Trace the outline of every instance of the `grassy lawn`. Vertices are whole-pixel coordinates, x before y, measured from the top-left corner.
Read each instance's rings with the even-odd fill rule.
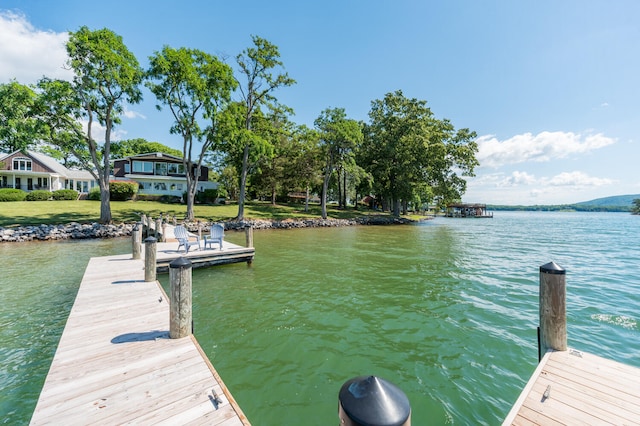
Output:
[[[5,227],[47,224],[64,224],[72,222],[87,223],[98,222],[100,214],[100,201],[78,200],[80,201],[38,201],[6,202],[0,203],[0,226]],[[114,223],[133,222],[139,220],[139,213],[145,213],[155,218],[161,213],[175,216],[179,219],[183,218],[186,213],[186,206],[175,204],[167,204],[149,201],[123,202],[111,201],[111,210]],[[269,203],[252,202],[245,204],[245,219],[273,219],[280,220],[292,218],[319,218],[321,210],[318,204],[310,205],[309,212],[304,212],[304,204],[279,204],[274,206]],[[197,220],[208,221],[228,221],[237,215],[237,204],[226,205],[196,205],[194,211]],[[340,210],[329,207],[327,215],[331,218],[351,218],[368,214],[381,214],[367,210]]]

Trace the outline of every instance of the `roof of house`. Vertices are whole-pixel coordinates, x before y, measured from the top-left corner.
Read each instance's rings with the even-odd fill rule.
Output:
[[[52,171],[52,173],[60,175],[68,178],[77,179],[95,179],[88,170],[69,169],[53,158],[45,154],[30,150],[25,151],[27,152],[15,151],[9,154],[1,155],[0,157],[0,161],[17,153],[21,153],[40,163]]]

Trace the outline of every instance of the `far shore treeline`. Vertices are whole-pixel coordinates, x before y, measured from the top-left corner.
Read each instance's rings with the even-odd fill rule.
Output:
[[[318,112],[313,128],[292,121],[293,110],[277,101],[276,92],[296,83],[284,70],[278,47],[259,36],[251,36],[252,45],[236,56],[233,66],[206,51],[187,47],[158,46],[159,51],[149,52],[149,68],[144,70],[119,35],[106,28],[97,30],[82,27],[70,33],[67,44],[68,66],[74,73],[72,81],[55,80],[45,76],[32,86],[13,81],[0,85],[0,152],[7,153],[29,149],[39,151],[92,173],[100,188],[100,223],[112,223],[109,185],[112,159],[118,154],[117,141],[110,140],[123,115],[142,100],[142,87],[146,86],[155,98],[157,108],[170,111],[174,122],[167,123],[166,133],[179,135],[183,141],[181,154],[187,175],[186,218],[193,219],[198,176],[201,164],[208,164],[227,198],[237,203],[236,220],[243,220],[246,200],[270,200],[273,204],[286,200],[287,194],[295,193],[320,196],[321,217],[327,218],[327,201],[333,201],[342,210],[366,198],[370,206],[397,216],[432,205],[441,206],[461,199],[466,190],[466,176],[474,176],[474,168],[478,167],[476,133],[466,128],[456,129],[449,120],[436,118],[426,101],[408,97],[399,89],[372,101],[368,122],[351,119],[343,108],[331,107]],[[224,50],[219,46],[210,46],[211,51]]]

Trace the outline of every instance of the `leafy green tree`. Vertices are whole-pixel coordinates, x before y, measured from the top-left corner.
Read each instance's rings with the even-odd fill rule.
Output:
[[[86,134],[84,140],[88,146],[89,155],[97,174],[101,195],[100,223],[108,223],[112,221],[110,205],[109,179],[110,175],[110,150],[112,129],[119,123],[126,102],[133,104],[140,102],[142,98],[140,86],[144,74],[135,56],[128,49],[119,35],[106,28],[93,31],[84,26],[75,32],[71,32],[66,46],[69,57],[69,65],[74,72],[73,87],[82,107],[82,117],[88,121]],[[104,141],[101,146],[94,138],[92,133],[95,120],[104,128]]]
[[[38,150],[56,159],[69,168],[82,168],[90,171],[97,181],[98,176],[92,164],[85,133],[79,121],[82,117],[83,108],[79,97],[72,83],[62,80],[54,80],[44,77],[37,84],[38,94],[34,108],[34,116],[38,119],[42,135],[42,143],[38,145]],[[102,158],[101,151],[98,158]]]
[[[23,150],[31,148],[40,138],[40,128],[37,121],[33,116],[32,111],[36,98],[36,93],[29,86],[23,85],[14,80],[8,83],[0,84],[0,152],[10,153],[19,150]]]
[[[130,139],[112,142],[111,147],[111,154],[113,158],[122,158],[146,153],[161,152],[181,158],[183,154],[182,151],[172,148],[158,142],[151,142],[141,138],[136,138],[134,139]]]
[[[477,135],[467,129],[455,130],[449,121],[436,119],[426,105],[426,101],[406,98],[401,91],[389,93],[381,100],[374,100],[369,114],[370,122],[365,128],[365,137],[361,153],[361,164],[374,178],[374,191],[385,200],[390,201],[394,215],[399,215],[401,203],[406,211],[407,202],[414,201],[423,196],[439,196],[446,200],[459,199],[466,189],[466,182],[458,173],[464,176],[472,176],[474,168],[478,163],[475,157],[477,146],[474,140]]]
[[[239,84],[240,93],[242,98],[242,107],[234,110],[242,116],[242,125],[241,130],[235,133],[228,142],[235,144],[236,148],[227,147],[227,151],[238,150],[242,152],[242,161],[239,169],[240,173],[237,220],[242,220],[244,216],[244,207],[247,190],[247,179],[251,166],[250,159],[258,157],[263,153],[271,151],[270,143],[253,130],[254,116],[262,106],[276,105],[277,101],[272,92],[279,87],[292,85],[296,82],[285,73],[274,73],[274,69],[282,66],[278,47],[266,40],[257,36],[252,36],[254,47],[248,48],[236,57],[240,71],[246,78],[246,85]]]
[[[295,131],[293,135],[294,141],[288,151],[287,163],[288,165],[285,171],[285,179],[291,189],[296,192],[300,191],[305,192],[305,212],[308,211],[310,194],[311,189],[322,185],[322,153],[319,144],[319,133],[314,129],[310,129],[304,125],[300,125]]]
[[[636,215],[640,215],[640,199],[634,199],[633,201],[632,214]]]
[[[196,49],[181,48],[177,49],[165,46],[161,52],[156,52],[150,59],[150,67],[147,73],[148,79],[147,86],[154,94],[160,103],[157,107],[167,105],[175,120],[170,129],[170,133],[182,135],[183,141],[183,162],[187,175],[187,220],[194,220],[193,206],[201,167],[209,149],[219,140],[221,114],[225,111],[230,100],[231,92],[236,86],[232,69],[216,57]],[[201,143],[199,155],[193,160],[192,155],[196,141]]]
[[[316,127],[320,133],[320,144],[324,159],[323,170],[323,182],[321,196],[321,207],[323,220],[327,218],[327,209],[326,207],[329,182],[335,169],[339,167],[355,166],[355,150],[357,146],[362,140],[363,137],[360,124],[357,121],[347,118],[344,109],[341,108],[325,109],[314,122]]]

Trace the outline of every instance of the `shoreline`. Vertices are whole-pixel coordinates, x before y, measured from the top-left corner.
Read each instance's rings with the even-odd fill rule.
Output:
[[[97,223],[83,224],[74,222],[63,225],[49,225],[25,226],[9,228],[0,227],[0,243],[44,241],[50,241],[76,239],[97,239],[129,237],[136,223],[129,223],[102,225]],[[197,232],[200,225],[203,231],[208,231],[212,223],[222,223],[227,231],[240,231],[252,226],[254,230],[273,229],[293,229],[327,227],[392,225],[418,223],[419,221],[405,218],[389,216],[363,216],[349,219],[286,219],[282,220],[264,219],[251,219],[238,222],[234,221],[220,222],[190,222],[185,225],[190,232]],[[424,221],[432,218],[425,217]]]

